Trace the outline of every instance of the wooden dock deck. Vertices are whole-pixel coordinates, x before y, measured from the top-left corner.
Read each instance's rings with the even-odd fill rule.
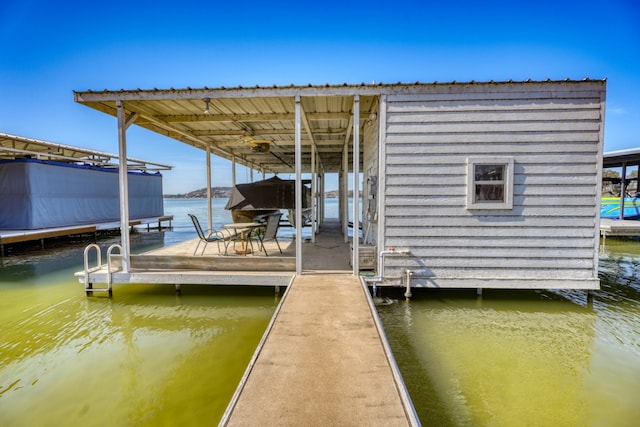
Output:
[[[377,316],[367,290],[358,277],[347,274],[316,274],[297,276],[288,289],[272,322],[220,424],[225,426],[326,425],[355,426],[404,426],[420,424],[388,347],[384,335],[378,327]]]
[[[94,269],[87,275],[89,282],[93,284],[154,283],[175,285],[178,291],[183,284],[272,286],[288,286],[295,275],[296,264],[295,253],[295,242],[291,240],[279,240],[283,253],[280,254],[275,242],[265,242],[269,257],[257,251],[249,255],[236,255],[231,247],[228,255],[224,255],[215,243],[208,244],[203,254],[193,255],[199,239],[193,239],[183,242],[130,256],[130,272],[119,271],[119,254],[113,254],[114,266],[110,274],[106,264]],[[315,243],[307,242],[303,243],[303,272],[350,272],[349,259],[349,245],[343,240],[338,222],[329,220],[322,226]],[[77,272],[76,277],[84,284],[87,279],[84,272]],[[105,289],[105,285],[93,286],[93,293]]]

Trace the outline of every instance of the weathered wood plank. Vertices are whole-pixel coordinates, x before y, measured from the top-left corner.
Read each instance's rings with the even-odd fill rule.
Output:
[[[588,196],[595,197],[595,190],[593,185],[529,185],[519,184],[514,186],[514,194],[518,194],[526,196]],[[389,186],[387,190],[387,196],[441,196],[460,193],[464,193],[467,187],[463,184],[449,185],[424,185],[409,184],[405,185],[399,185]]]
[[[387,241],[388,247],[405,248],[418,248],[427,247],[448,248],[465,247],[490,248],[500,247],[517,249],[520,248],[528,248],[535,251],[541,248],[553,247],[558,248],[593,248],[593,237],[571,238],[556,239],[553,235],[545,235],[533,237],[522,237],[516,236],[489,238],[483,237],[474,237],[459,235],[457,236],[437,236],[426,238],[420,236],[396,237],[391,238]]]
[[[461,289],[470,288],[477,288],[481,285],[486,288],[499,289],[573,289],[593,290],[599,289],[599,281],[578,271],[573,274],[568,274],[567,277],[551,277],[529,278],[509,276],[505,277],[477,277],[471,276],[466,278],[462,277],[452,278],[443,277],[427,279],[420,277],[412,278],[412,286],[430,288],[457,288]]]
[[[560,248],[540,247],[533,251],[529,248],[497,247],[486,247],[482,246],[478,247],[471,246],[442,248],[428,246],[430,247],[412,247],[410,257],[417,257],[422,259],[427,265],[431,265],[430,260],[436,259],[457,258],[461,257],[467,259],[476,258],[480,258],[488,261],[492,258],[513,258],[528,259],[533,258],[540,259],[544,258],[555,259],[593,259],[593,247],[575,248],[568,250],[565,248]],[[394,263],[390,262],[386,264],[390,266]]]
[[[295,258],[289,257],[267,257],[203,256],[199,257],[179,255],[131,255],[131,268],[145,270],[190,270],[213,271],[295,271]],[[113,258],[118,259],[119,255]]]
[[[548,206],[560,209],[566,209],[573,206],[580,207],[594,206],[595,202],[594,197],[586,196],[562,197],[564,196],[528,196],[514,195],[513,200],[514,207],[543,207]],[[466,199],[465,195],[461,194],[446,196],[417,196],[409,197],[388,195],[386,198],[386,203],[388,207],[413,205],[414,206],[433,207],[444,206],[442,207],[454,206],[458,206],[466,208]]]
[[[538,121],[540,122],[485,122],[449,123],[419,124],[388,124],[386,130],[388,134],[398,134],[437,133],[490,133],[531,132],[568,132],[579,131],[600,132],[600,121],[551,122]]]
[[[523,238],[540,236],[543,232],[542,230],[531,227],[523,227],[517,228],[512,226],[496,227],[469,226],[464,228],[460,227],[421,227],[416,225],[414,228],[390,227],[387,228],[387,234],[390,246],[395,239],[400,239],[404,237],[421,237],[425,239],[436,237],[457,236],[494,238],[501,237],[516,237]],[[545,233],[550,236],[549,241],[562,238],[594,238],[594,227],[584,227],[561,227],[555,228],[549,227],[544,230]]]
[[[590,165],[593,167],[597,166],[597,152],[584,152],[580,153],[526,154],[514,153],[510,156],[518,163],[520,168],[522,168],[527,165],[541,164],[546,165],[551,170],[558,170],[558,165],[572,165],[576,166],[582,164]],[[426,153],[416,157],[416,154],[402,153],[402,154],[387,155],[387,166],[392,167],[395,165],[412,165],[415,169],[419,169],[423,166],[439,165],[440,164],[466,166],[466,160],[470,157],[469,153],[443,155],[439,153],[430,154]],[[488,150],[483,156],[493,156],[497,154]],[[585,167],[584,172],[588,171]]]
[[[503,102],[508,100],[519,101],[531,105],[535,105],[541,102],[557,101],[561,104],[567,102],[576,103],[582,100],[591,103],[598,103],[602,98],[604,85],[602,83],[599,87],[594,85],[592,90],[588,89],[549,87],[539,86],[537,90],[531,87],[527,88],[519,87],[500,87],[492,88],[486,85],[478,85],[474,87],[470,85],[435,87],[427,93],[397,94],[388,94],[387,101],[389,105],[396,104],[400,102],[412,102],[416,103],[431,102],[454,101],[460,100],[470,102],[486,101]]]
[[[593,143],[598,141],[600,133],[591,131],[552,132],[548,131],[528,132],[518,132],[510,131],[508,132],[482,134],[475,132],[476,133],[453,132],[447,133],[437,132],[415,133],[416,134],[407,133],[387,135],[387,142],[390,144],[400,143],[413,144],[445,144],[456,143],[469,145],[469,141],[476,144],[509,143],[513,143],[516,150],[519,146],[514,143],[555,143],[578,142]]]
[[[478,144],[471,144],[467,141],[459,143],[433,144],[422,144],[399,142],[389,144],[385,154],[390,157],[397,155],[409,154],[418,155],[441,155],[458,154],[462,152],[466,154],[486,155],[486,153],[509,155],[538,155],[541,153],[558,153],[562,154],[575,153],[597,155],[597,149],[592,142],[586,141],[567,143],[559,143],[558,141],[542,142],[521,142],[515,145],[513,141],[509,141]]]
[[[450,111],[435,111],[427,113],[423,112],[404,111],[387,115],[387,123],[402,124],[425,124],[454,123],[463,125],[472,122],[490,122],[494,123],[507,122],[513,123],[530,122],[553,122],[560,121],[567,122],[596,121],[600,119],[600,107],[592,109],[574,110],[569,109],[548,111],[531,109],[525,110],[507,110],[495,111],[479,110],[454,112]]]
[[[594,221],[592,217],[590,221],[570,216],[563,217],[556,215],[544,217],[537,216],[533,217],[516,218],[510,217],[495,217],[479,215],[466,215],[464,216],[443,217],[437,216],[425,216],[423,220],[419,222],[413,217],[388,217],[385,222],[387,227],[406,227],[411,228],[419,226],[424,227],[470,227],[474,226],[489,227],[526,227],[539,228],[541,233],[545,233],[547,228],[566,227],[579,227],[592,226]]]
[[[477,111],[496,111],[500,112],[519,111],[542,111],[551,112],[555,111],[600,109],[600,97],[589,98],[567,97],[560,99],[536,99],[535,104],[522,98],[514,99],[502,99],[498,102],[494,99],[463,99],[459,98],[453,99],[445,97],[427,100],[420,96],[412,98],[406,97],[392,97],[387,109],[387,114],[402,113],[410,113],[414,112],[427,113],[446,111],[460,112]]]

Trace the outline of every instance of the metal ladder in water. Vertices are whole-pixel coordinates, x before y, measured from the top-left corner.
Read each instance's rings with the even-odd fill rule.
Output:
[[[96,244],[89,244],[84,251],[84,277],[85,291],[87,295],[91,295],[95,292],[107,292],[111,298],[113,285],[112,280],[112,273],[122,270],[120,266],[117,270],[112,270],[112,255],[114,249],[118,249],[119,253],[122,254],[122,247],[118,244],[112,244],[107,251],[107,278],[106,287],[93,288],[94,283],[90,281],[89,277],[90,273],[100,270],[102,267],[101,263],[102,259],[101,250],[100,246]],[[93,268],[89,266],[89,255],[93,249],[96,254],[96,264]]]

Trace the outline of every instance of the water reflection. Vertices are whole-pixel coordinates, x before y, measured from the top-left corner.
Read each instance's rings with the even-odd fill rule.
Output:
[[[386,295],[386,302],[377,306],[391,345],[423,425],[446,426],[502,426],[525,425],[582,426],[635,425],[640,414],[637,398],[640,387],[640,290],[638,274],[640,247],[637,243],[620,247],[609,246],[600,261],[602,289],[596,292],[593,304],[587,305],[585,291],[485,291],[482,298],[476,298],[474,291],[454,291],[432,290],[415,291],[412,301],[405,302],[400,292]]]
[[[161,285],[121,285],[112,299],[102,296],[86,297],[72,274],[78,266],[47,273],[48,280],[38,284],[37,276],[25,274],[21,281],[14,281],[14,272],[0,271],[0,289],[5,297],[0,303],[0,319],[3,330],[0,346],[0,425],[215,425],[222,414],[278,302],[272,288],[217,288],[202,286],[184,286],[182,296],[176,296],[172,287]],[[52,284],[54,276],[61,280]]]

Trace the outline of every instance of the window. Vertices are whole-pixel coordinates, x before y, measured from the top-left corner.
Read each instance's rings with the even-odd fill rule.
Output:
[[[513,158],[469,158],[467,161],[468,166],[467,173],[467,209],[511,209],[513,205]]]

